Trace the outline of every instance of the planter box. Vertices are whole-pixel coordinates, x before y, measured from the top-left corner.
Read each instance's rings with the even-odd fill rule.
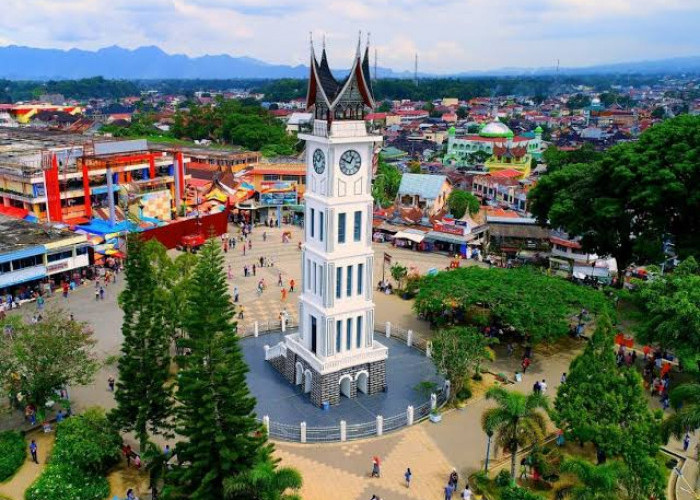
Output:
[[[441,421],[442,419],[442,415],[440,414],[430,414],[429,416],[429,420],[434,423],[437,423]]]

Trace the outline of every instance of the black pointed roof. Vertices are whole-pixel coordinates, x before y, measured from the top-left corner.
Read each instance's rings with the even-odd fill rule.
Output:
[[[335,98],[338,92],[342,88],[344,81],[343,83],[339,83],[332,74],[328,63],[326,51],[324,46],[322,53],[321,61],[318,67],[318,75],[320,83],[328,99],[332,102]]]
[[[374,101],[374,95],[371,81],[370,64],[369,49],[369,45],[367,45],[362,63],[362,70],[367,90]]]

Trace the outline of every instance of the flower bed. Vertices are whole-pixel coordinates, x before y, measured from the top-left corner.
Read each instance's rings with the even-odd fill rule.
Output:
[[[0,433],[0,450],[3,450],[0,454],[0,481],[4,481],[12,477],[25,461],[26,455],[26,444],[24,439],[20,433],[12,431],[8,431]]]

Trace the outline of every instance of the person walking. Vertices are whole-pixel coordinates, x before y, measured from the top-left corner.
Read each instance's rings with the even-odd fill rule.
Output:
[[[541,385],[539,381],[536,381],[533,385],[533,393],[540,394],[542,390]]]
[[[100,300],[104,300],[105,295],[105,291],[104,287],[100,287],[99,294],[99,296]]]
[[[407,488],[410,488],[410,482],[412,477],[412,473],[410,468],[409,466],[404,474],[405,482]]]
[[[374,456],[372,460],[372,470],[371,477],[375,477],[379,478],[380,476],[380,461],[378,457]]]
[[[230,263],[227,268],[227,278],[230,279],[228,280],[233,279],[232,267]]]
[[[473,495],[468,483],[464,485],[466,486],[465,487],[461,494],[461,499],[464,500],[471,500]]]
[[[239,301],[239,292],[237,287],[234,287],[233,293],[234,297],[234,303],[238,303]]]
[[[32,460],[35,464],[39,464],[37,455],[38,449],[37,442],[33,439],[32,438],[29,448]]]
[[[283,283],[282,274],[280,271],[278,274],[278,283],[277,283],[279,287],[283,287]]]
[[[259,261],[259,267],[264,267],[264,257],[262,256],[260,256]]]
[[[95,289],[95,300],[98,301],[100,300],[100,289],[99,287]]]
[[[452,489],[452,493],[453,493],[457,490],[458,486],[458,481],[459,477],[457,471],[453,468],[451,473],[450,474],[448,482],[451,485]]]
[[[451,500],[454,492],[454,489],[451,483],[448,483],[444,488],[444,499],[447,500]]]
[[[563,384],[565,384],[567,380],[567,374],[564,372],[561,377],[560,379],[560,383]]]
[[[256,266],[254,263],[252,266],[252,272],[253,276],[256,276]]]
[[[114,392],[115,385],[115,381],[114,377],[110,376],[108,379],[108,387],[110,392]]]
[[[523,373],[525,373],[526,372],[528,367],[530,366],[531,362],[529,357],[524,357],[521,364],[522,365]]]
[[[285,288],[281,288],[281,299],[283,302],[286,301],[287,297],[287,291]]]
[[[248,249],[251,250],[252,250],[252,239],[250,240],[248,240]]]
[[[683,451],[686,452],[688,451],[690,443],[690,437],[689,433],[686,433],[683,440]]]
[[[547,384],[544,378],[542,380],[540,383],[540,390],[541,394],[545,394],[547,389]]]
[[[290,283],[290,287],[289,291],[294,293],[295,281],[294,279],[290,279],[289,285]]]

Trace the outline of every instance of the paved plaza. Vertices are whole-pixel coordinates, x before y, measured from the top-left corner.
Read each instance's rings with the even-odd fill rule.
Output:
[[[384,500],[443,499],[441,492],[451,468],[456,467],[462,479],[482,466],[486,447],[486,436],[481,430],[481,414],[490,404],[487,400],[475,398],[463,409],[446,412],[440,424],[425,422],[378,438],[342,443],[315,445],[277,442],[276,448],[282,464],[298,468],[305,479],[301,494],[305,500],[324,500],[330,496],[344,500],[367,500],[375,493]],[[301,231],[294,227],[292,243],[282,244],[280,229],[256,228],[253,234],[253,248],[243,256],[240,246],[226,254],[226,262],[231,264],[234,275],[229,287],[238,286],[240,299],[246,310],[245,325],[250,326],[254,320],[276,322],[280,310],[286,306],[290,315],[296,315],[297,294],[291,294],[284,304],[276,284],[277,274],[281,269],[286,285],[291,277],[300,285],[300,256],[297,246]],[[117,283],[108,285],[105,301],[95,301],[93,287],[87,286],[72,292],[68,299],[57,296],[48,301],[48,309],[59,307],[74,314],[77,320],[85,321],[94,326],[97,352],[102,359],[118,353],[120,347],[122,314],[116,303],[117,296],[123,287],[123,277],[120,273]],[[529,392],[535,380],[545,378],[549,386],[548,395],[554,396],[561,376],[581,346],[572,345],[563,351],[548,353],[535,352],[533,363],[520,383],[510,386],[515,390]],[[377,328],[387,321],[414,330],[416,335],[429,336],[430,332],[426,323],[415,318],[411,310],[411,303],[394,296],[375,294]],[[443,255],[413,252],[375,243],[375,283],[381,278],[382,253],[386,251],[397,261],[407,266],[414,266],[422,273],[433,267],[440,269],[448,266],[449,258]],[[90,406],[114,407],[113,394],[107,391],[107,377],[117,375],[116,364],[110,364],[101,369],[93,386],[71,388],[71,396],[78,411]],[[275,266],[255,273],[265,278],[269,288],[259,297],[255,291],[257,278],[242,278],[242,265],[251,264],[261,256],[274,257]],[[499,351],[498,360],[488,368],[511,375],[518,368],[521,351],[509,358]],[[273,370],[263,362],[262,344],[254,348],[260,355],[251,363],[252,371],[250,380],[254,393],[258,368]],[[375,454],[382,458],[382,478],[370,479],[371,459]],[[406,467],[412,467],[413,479],[410,490],[403,485],[403,473]],[[429,367],[424,358],[416,358],[408,368],[419,366],[427,372]],[[27,316],[34,314],[35,306],[27,305],[20,311]],[[669,447],[682,454],[679,442],[672,441]],[[264,344],[270,337],[262,336],[253,341]],[[262,230],[269,234],[267,243],[262,241]],[[389,390],[400,385],[390,380]],[[507,457],[499,456],[495,463],[504,462]],[[698,438],[693,437],[693,449]]]

